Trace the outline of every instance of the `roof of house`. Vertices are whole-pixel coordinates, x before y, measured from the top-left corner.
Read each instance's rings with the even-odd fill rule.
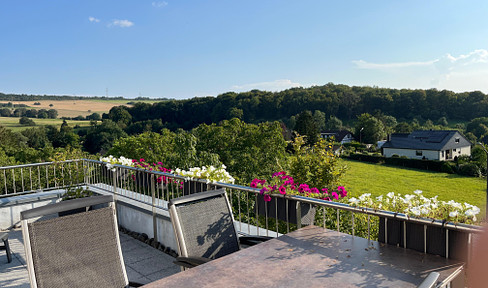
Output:
[[[341,142],[349,133],[352,137],[354,137],[352,133],[350,131],[346,130],[329,130],[327,131],[322,131],[321,134],[332,135],[335,137],[335,141]]]
[[[468,140],[459,132],[455,130],[435,130],[437,131],[428,130],[426,131],[415,131],[409,134],[402,133],[392,134],[391,139],[384,144],[381,148],[413,149],[420,150],[433,150],[438,151],[470,146],[473,144]],[[458,143],[455,139],[459,139]]]

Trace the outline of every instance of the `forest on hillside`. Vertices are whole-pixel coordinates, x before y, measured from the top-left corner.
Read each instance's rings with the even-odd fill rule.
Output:
[[[328,117],[333,116],[345,121],[354,120],[363,113],[375,114],[379,113],[395,117],[398,121],[429,120],[436,121],[443,117],[448,120],[469,121],[475,118],[488,116],[488,95],[478,91],[459,93],[446,90],[439,91],[435,89],[423,90],[396,89],[339,85],[330,83],[325,85],[306,88],[294,88],[278,92],[269,92],[257,90],[240,93],[228,92],[215,97],[202,97],[183,100],[174,100],[152,104],[140,103],[126,109],[132,117],[131,122],[145,121],[159,119],[169,128],[191,129],[202,123],[209,124],[232,118],[238,118],[248,123],[257,123],[265,121],[280,121],[286,122],[289,118],[306,110],[312,111],[317,110],[325,113]]]

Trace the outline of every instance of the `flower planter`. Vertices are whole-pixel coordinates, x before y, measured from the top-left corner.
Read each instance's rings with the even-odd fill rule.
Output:
[[[385,217],[380,217],[379,225],[378,242],[404,247],[404,238],[406,238],[406,248],[422,252],[424,252],[424,230],[426,233],[426,252],[429,254],[439,255],[445,258],[446,254],[446,228],[427,225],[427,229],[425,230],[424,225],[418,223],[389,218],[387,222],[387,231],[385,231]],[[449,230],[449,253],[449,258],[460,260],[466,260],[466,253],[468,245],[468,241],[469,233],[453,230]],[[404,230],[403,223],[406,222],[406,237],[404,237]],[[385,236],[387,236],[387,243],[385,240]]]
[[[191,181],[184,181],[183,184],[183,191],[184,195],[194,194],[196,193],[203,192],[209,190],[207,186],[209,186],[207,184],[189,180]]]
[[[257,207],[259,215],[265,216],[267,210],[267,216],[280,220],[294,224],[297,224],[297,209],[298,201],[290,199],[273,197],[270,202],[265,202],[263,195],[257,195]],[[316,208],[312,207],[308,204],[300,202],[301,220],[301,225],[312,225],[315,218]],[[286,205],[288,202],[288,220],[286,215],[287,211]],[[276,215],[276,206],[278,209],[278,215]]]

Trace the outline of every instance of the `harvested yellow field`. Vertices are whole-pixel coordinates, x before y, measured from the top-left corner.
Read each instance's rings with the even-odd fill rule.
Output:
[[[37,100],[35,101],[0,101],[0,103],[6,103],[11,102],[14,104],[23,104],[27,105],[32,108],[39,109],[56,109],[58,112],[58,118],[63,117],[75,117],[80,115],[84,117],[93,113],[107,113],[112,107],[117,106],[124,105],[129,107],[132,106],[125,103],[132,101],[130,100]],[[35,102],[39,102],[41,105],[34,105]]]

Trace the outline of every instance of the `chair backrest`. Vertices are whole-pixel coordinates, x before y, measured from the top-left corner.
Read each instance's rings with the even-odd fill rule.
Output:
[[[23,237],[31,287],[124,287],[128,285],[128,281],[121,251],[116,217],[115,207],[112,196],[97,196],[93,197],[69,200],[21,212]],[[42,217],[67,210],[90,206],[97,206],[102,208],[61,217]],[[37,221],[31,222],[40,217]]]
[[[239,250],[239,245],[237,233],[235,227],[231,208],[224,189],[206,191],[170,200],[170,213],[177,241],[180,256],[191,257],[203,257],[213,259],[221,257]]]

